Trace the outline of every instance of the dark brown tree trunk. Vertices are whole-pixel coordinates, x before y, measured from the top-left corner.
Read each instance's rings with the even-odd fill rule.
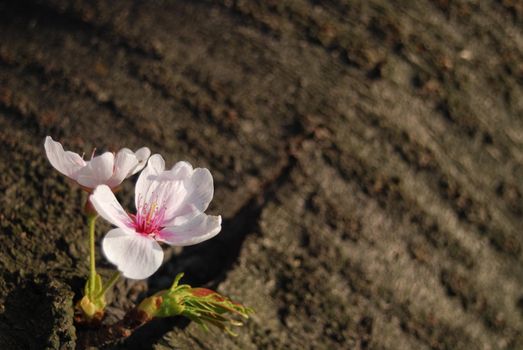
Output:
[[[1,1],[0,14],[0,349],[72,349],[78,336],[72,322],[73,302],[80,295],[88,268],[87,224],[81,214],[86,195],[51,168],[44,155],[43,140],[47,134],[79,153],[146,146],[163,155],[169,166],[182,159],[211,170],[215,180],[215,198],[209,211],[224,216],[223,230],[214,240],[186,249],[167,249],[165,265],[146,282],[120,281],[111,298],[108,323],[115,322],[141,298],[169,286],[176,274],[184,270],[187,284],[214,288],[257,310],[236,338],[200,330],[196,324],[176,319],[152,321],[116,347],[123,349],[428,349],[523,349],[523,30],[523,8],[519,1],[390,1],[386,0],[272,1],[90,1]],[[128,180],[117,195],[132,210],[133,183]],[[100,251],[99,265],[104,276],[112,274]],[[97,225],[98,242],[110,227],[104,223]]]

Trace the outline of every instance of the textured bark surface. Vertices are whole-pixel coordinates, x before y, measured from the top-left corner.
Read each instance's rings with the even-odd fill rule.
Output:
[[[118,319],[135,301],[169,286],[177,272],[186,272],[185,283],[211,287],[257,310],[236,338],[199,329],[197,325],[179,319],[154,321],[139,330],[115,349],[523,349],[523,5],[509,0],[334,1],[94,1],[45,0],[0,2],[0,349],[73,349],[77,333],[72,322],[72,303],[80,294],[88,268],[86,222],[79,213],[86,196],[50,167],[43,152],[43,138],[49,134],[77,152],[147,146],[166,157],[168,165],[183,159],[213,172],[216,194],[209,211],[224,215],[223,233],[207,243],[183,249],[167,249],[164,267],[146,282],[120,282],[112,296],[111,319]],[[128,181],[117,195],[131,209],[133,182]],[[102,273],[109,277],[112,267],[98,254]],[[103,223],[96,228],[100,239],[110,225]]]

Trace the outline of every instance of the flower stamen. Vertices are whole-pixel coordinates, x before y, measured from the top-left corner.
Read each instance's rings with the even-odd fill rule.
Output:
[[[96,152],[96,147],[95,147],[92,152],[91,157],[91,161],[94,157]]]
[[[139,207],[136,214],[130,214],[132,221],[131,226],[139,233],[146,236],[157,236],[163,228],[162,223],[163,223],[166,210],[165,206],[160,207],[157,202],[152,202],[150,206],[145,203]]]

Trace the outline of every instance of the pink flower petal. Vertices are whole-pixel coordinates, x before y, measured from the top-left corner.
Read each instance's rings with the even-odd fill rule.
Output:
[[[161,265],[163,260],[163,252],[159,244],[153,239],[149,237],[141,235],[131,230],[117,228],[108,232],[104,238],[102,244],[102,248],[105,255],[109,261],[117,266],[118,270],[122,272],[125,277],[138,280],[147,278],[153,274]]]
[[[146,201],[151,185],[159,174],[164,171],[165,167],[165,162],[159,154],[155,154],[149,158],[147,165],[138,178],[135,188],[135,205],[137,209],[140,207],[140,202]]]
[[[99,215],[114,225],[121,228],[127,228],[132,226],[132,221],[120,204],[109,187],[106,185],[99,185],[94,191],[90,198],[92,204]]]
[[[178,162],[172,167],[170,171],[175,178],[179,179],[183,179],[187,178],[193,174],[193,168],[191,164],[185,161],[182,161]]]
[[[206,210],[213,197],[214,192],[213,179],[211,174],[208,169],[202,168],[196,168],[193,173],[192,176],[186,179],[183,184],[184,191],[180,190],[178,195],[171,197],[172,201],[167,206],[167,210],[165,214],[165,226],[174,226],[183,224],[185,222],[189,221]],[[182,197],[182,192],[185,192]]]
[[[113,173],[114,161],[114,154],[110,152],[107,152],[101,155],[96,156],[86,164],[86,166],[79,170],[76,179],[77,182],[81,185],[88,188],[94,188],[99,185],[106,184],[111,177]]]
[[[139,164],[134,152],[126,148],[122,148],[116,155],[114,163],[114,168],[112,177],[106,183],[109,187],[113,188],[117,186],[127,177],[132,174],[131,173]]]
[[[155,205],[163,208],[167,211],[175,211],[182,200],[187,195],[182,181],[192,174],[192,166],[186,162],[178,162],[171,170],[165,171],[164,166],[163,158],[153,156],[147,168],[143,171],[138,180],[135,191],[135,198],[136,206],[138,210],[146,205]]]
[[[52,166],[56,169],[61,173],[73,179],[74,179],[77,172],[86,165],[86,162],[76,153],[68,151],[65,151],[60,143],[55,141],[48,135],[45,140],[44,146],[46,151],[46,154]]]
[[[221,216],[212,216],[204,214],[200,214],[182,225],[166,227],[161,231],[157,240],[164,242],[171,245],[180,246],[187,246],[196,244],[202,242],[211,238],[218,234],[221,230],[221,223],[222,221]]]
[[[143,147],[139,149],[134,153],[136,158],[138,162],[138,164],[133,170],[131,175],[133,175],[140,171],[144,168],[147,163],[148,158],[149,158],[151,153],[148,147]]]

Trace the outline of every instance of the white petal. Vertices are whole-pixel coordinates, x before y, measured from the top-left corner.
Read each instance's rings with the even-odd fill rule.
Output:
[[[170,171],[175,177],[179,179],[183,179],[187,178],[193,174],[193,168],[191,164],[185,161],[180,161],[175,164]]]
[[[135,152],[135,156],[138,162],[138,164],[133,170],[131,175],[135,174],[143,169],[147,163],[147,161],[151,153],[148,147],[142,147]]]
[[[202,168],[196,168],[193,173],[192,176],[184,181],[185,195],[181,198],[173,198],[178,200],[177,204],[172,203],[169,205],[165,215],[165,226],[184,224],[182,223],[189,221],[206,210],[213,197],[214,192],[213,179],[211,174],[208,169]]]
[[[104,238],[102,244],[102,248],[105,255],[109,261],[117,266],[118,270],[122,272],[125,277],[132,279],[145,279],[152,275],[161,266],[163,259],[163,252],[159,244],[153,239],[130,230],[117,228],[108,232]]]
[[[107,185],[99,185],[94,191],[92,195],[90,195],[90,200],[95,209],[98,213],[101,216],[112,224],[121,228],[126,228],[131,227],[131,219],[122,207],[111,190]]]
[[[106,184],[111,177],[113,173],[114,161],[114,154],[110,152],[107,152],[103,154],[95,157],[89,161],[85,167],[84,167],[78,172],[76,180],[81,185],[88,188],[94,188],[99,185]]]
[[[213,237],[219,233],[221,229],[221,216],[212,216],[204,214],[200,214],[191,220],[179,226],[172,226],[164,228],[160,233],[160,235],[157,239],[168,244],[178,246],[187,246],[196,244],[209,239]]]
[[[138,211],[142,207],[162,207],[165,211],[165,217],[170,218],[171,214],[177,211],[187,194],[184,184],[184,180],[191,176],[193,172],[192,166],[186,162],[178,162],[171,170],[159,172],[157,175],[150,174],[146,178],[142,178],[141,187],[137,187],[137,195],[136,202]]]
[[[55,141],[48,135],[45,140],[44,146],[46,151],[46,154],[52,166],[56,169],[61,173],[73,179],[74,179],[77,172],[86,165],[86,162],[76,153],[68,151],[65,151],[60,143]]]
[[[147,166],[141,173],[137,181],[135,188],[135,204],[137,209],[139,208],[140,202],[145,200],[149,191],[151,185],[159,174],[164,171],[165,167],[165,162],[160,154],[155,154],[149,158]]]
[[[134,152],[126,148],[122,148],[116,155],[114,163],[114,168],[112,177],[108,180],[107,185],[112,188],[118,186],[127,176],[131,175],[132,172],[139,164]]]
[[[168,218],[179,209],[184,199],[187,195],[187,191],[184,185],[184,181],[192,176],[193,172],[192,166],[187,162],[182,161],[175,164],[171,170],[160,173],[151,184],[147,195],[145,199],[148,202],[154,202],[166,209],[165,217]]]

